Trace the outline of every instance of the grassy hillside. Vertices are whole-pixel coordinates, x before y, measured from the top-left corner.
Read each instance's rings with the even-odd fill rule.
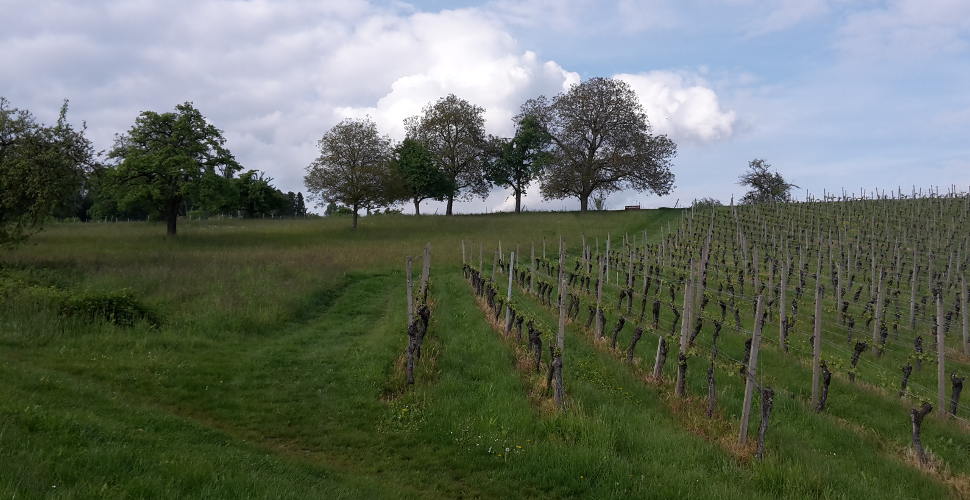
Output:
[[[345,218],[286,221],[210,221],[185,223],[178,238],[165,238],[163,226],[141,223],[55,225],[20,248],[0,253],[0,490],[0,497],[110,497],[133,496],[424,498],[527,496],[611,498],[692,496],[725,498],[828,497],[940,498],[965,492],[970,442],[966,431],[928,420],[923,441],[951,468],[946,476],[920,471],[906,456],[909,423],[905,408],[891,398],[859,388],[845,388],[846,397],[832,400],[832,414],[815,415],[794,399],[778,396],[765,460],[752,460],[750,451],[732,446],[742,378],[719,380],[723,411],[708,421],[696,401],[676,402],[668,385],[651,383],[572,323],[568,329],[565,375],[571,409],[559,415],[530,398],[535,380],[518,368],[513,348],[488,324],[461,272],[460,240],[465,240],[468,259],[478,263],[479,243],[523,250],[546,239],[550,256],[559,233],[574,241],[626,234],[656,238],[680,220],[680,210],[618,213],[500,215],[444,217],[379,216],[364,219],[356,232]],[[405,345],[404,257],[419,254],[426,241],[432,245],[432,289],[435,311],[415,387],[404,389],[399,360]],[[109,322],[84,307],[106,296],[146,307],[150,314],[129,326]],[[810,370],[769,352],[762,356],[782,386],[795,390]],[[555,325],[555,313],[529,298],[521,303],[538,321]],[[690,393],[706,391],[703,370],[690,371]],[[485,246],[483,260],[488,270],[495,246]],[[645,342],[639,355],[647,358],[656,344]]]

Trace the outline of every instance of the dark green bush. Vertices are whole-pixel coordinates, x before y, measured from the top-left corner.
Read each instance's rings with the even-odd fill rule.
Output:
[[[129,292],[125,290],[120,292],[92,292],[71,294],[65,298],[60,308],[60,313],[65,316],[72,317],[99,319],[123,326],[131,326],[142,319],[154,327],[160,325],[157,317],[152,311],[142,304]]]

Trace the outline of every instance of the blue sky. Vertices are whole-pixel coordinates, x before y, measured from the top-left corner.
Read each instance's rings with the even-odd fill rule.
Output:
[[[86,121],[99,149],[110,147],[113,135],[128,128],[140,110],[167,110],[190,99],[227,135],[230,147],[246,167],[266,170],[283,190],[302,190],[303,169],[315,156],[315,141],[333,124],[347,116],[372,116],[391,137],[401,137],[401,120],[441,94],[452,92],[488,109],[487,126],[492,133],[509,134],[512,115],[522,101],[539,93],[553,95],[577,81],[597,75],[624,78],[636,89],[656,131],[669,134],[679,145],[674,193],[664,197],[623,191],[608,198],[610,208],[632,203],[659,207],[710,195],[725,201],[744,192],[735,182],[750,158],[765,158],[797,185],[812,192],[939,185],[970,186],[970,0],[628,0],[613,2],[535,0],[478,2],[254,1],[205,0],[97,2],[0,0],[0,9],[17,20],[0,33],[0,95],[52,121],[62,98],[71,99],[71,119]],[[487,199],[458,204],[458,211],[502,210],[510,206],[509,194],[498,189]],[[576,200],[544,201],[533,189],[524,202],[531,209],[577,208]],[[442,208],[432,203],[425,212]]]

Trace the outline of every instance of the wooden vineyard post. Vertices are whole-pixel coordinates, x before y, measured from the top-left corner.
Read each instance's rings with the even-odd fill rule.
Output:
[[[609,273],[610,251],[610,236],[608,232],[606,243],[606,251],[605,270],[603,278],[608,283]]]
[[[840,310],[842,302],[842,289],[844,285],[844,279],[842,271],[842,267],[840,262],[835,262],[836,272],[836,281],[833,285],[833,292],[834,292],[836,311]]]
[[[684,397],[686,394],[686,360],[688,345],[693,292],[693,276],[694,264],[690,263],[688,268],[691,272],[684,285],[683,314],[681,318],[681,327],[679,345],[677,378],[676,381],[675,392],[678,397]]]
[[[498,250],[496,250],[496,251],[493,255],[493,261],[491,277],[491,280],[494,284],[495,278],[495,277],[498,265]]]
[[[788,270],[791,264],[790,255],[786,260],[786,266],[781,272],[781,281],[779,291],[779,345],[784,352],[788,352],[786,333],[787,312],[786,293],[788,274]]]
[[[600,257],[598,264],[598,273],[596,303],[595,334],[598,339],[602,334],[603,325],[601,319],[601,307],[603,286],[604,274],[604,265],[602,261],[602,257]]]
[[[634,263],[634,250],[630,249],[630,255],[628,265],[627,277],[627,281],[626,288],[633,288],[633,283],[634,275],[633,277]],[[632,295],[631,298],[632,301]]]
[[[530,271],[531,275],[529,281],[530,293],[535,295],[535,284],[537,275],[536,268],[535,248],[534,241],[531,247]]]
[[[413,261],[413,257],[409,256],[406,259],[406,286],[407,308],[407,325],[409,326],[413,320],[414,316],[413,285],[412,271]]]
[[[478,271],[481,273],[484,273],[484,265],[483,248],[483,244],[484,243],[480,242],[479,261]]]
[[[814,313],[813,348],[812,383],[811,404],[813,408],[818,405],[820,396],[819,390],[821,373],[821,331],[822,296],[823,290],[821,284],[816,284],[815,304]]]
[[[748,429],[750,418],[753,394],[757,372],[757,361],[761,338],[763,307],[763,299],[761,295],[757,297],[754,327],[752,335],[751,349],[745,375],[746,380],[739,435],[739,444],[744,444],[747,439]]]
[[[909,310],[910,328],[915,331],[915,303],[916,297],[918,261],[916,249],[914,244],[912,268],[910,304]]]
[[[559,410],[563,410],[565,402],[565,392],[563,384],[563,363],[562,359],[564,347],[565,328],[566,320],[566,296],[565,292],[566,284],[564,259],[565,257],[563,246],[562,236],[560,234],[559,247],[559,274],[558,278],[559,292],[559,302],[558,300],[559,311],[558,328],[556,342],[556,348],[554,349],[550,367],[551,373],[551,379],[554,385],[554,400],[556,405]]]
[[[877,287],[875,310],[872,335],[872,344],[874,347],[879,346],[879,335],[882,318],[884,297],[884,271],[880,270],[879,275],[879,281]]]
[[[938,403],[937,408],[945,408],[945,343],[943,313],[942,288],[936,293],[936,325],[937,361],[938,391]]]
[[[461,245],[462,264],[463,266],[466,264],[466,260],[465,243],[462,239],[460,243]]]
[[[430,266],[430,243],[426,243],[424,250],[420,293],[421,297],[420,299],[422,303],[427,303],[427,293],[429,284]]]
[[[514,271],[515,251],[510,252],[508,279],[507,296],[505,306],[505,333],[509,334],[511,330],[511,324],[512,320],[511,313],[511,301]]]
[[[586,244],[585,233],[581,233],[581,255],[584,262],[587,260],[586,248]]]
[[[968,302],[968,293],[966,281],[964,277],[961,277],[961,288],[960,292],[961,300],[962,338],[963,354],[970,356],[970,311],[967,310],[970,305]]]

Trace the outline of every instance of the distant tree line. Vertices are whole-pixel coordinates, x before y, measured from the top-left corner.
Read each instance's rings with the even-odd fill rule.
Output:
[[[515,134],[509,138],[486,135],[484,128],[484,109],[452,94],[427,105],[420,115],[405,119],[406,139],[395,145],[370,118],[345,119],[326,132],[318,143],[320,154],[306,169],[305,185],[321,206],[335,203],[349,208],[355,228],[359,210],[393,206],[402,202],[412,202],[416,214],[420,214],[420,204],[428,199],[446,202],[446,215],[452,215],[455,201],[487,196],[494,185],[510,189],[515,201],[515,212],[521,211],[523,194],[537,181],[544,199],[578,198],[582,212],[588,210],[590,199],[601,204],[609,193],[626,189],[651,192],[663,196],[673,188],[672,160],[676,154],[676,145],[664,135],[654,135],[641,105],[627,82],[607,78],[591,78],[550,99],[542,96],[526,101],[514,118]]]
[[[67,101],[62,106],[55,125],[41,125],[29,111],[15,108],[4,98],[0,96],[0,245],[9,245],[19,242],[38,229],[52,213],[69,211],[74,206],[80,204],[88,189],[90,175],[95,169],[95,155],[92,144],[84,135],[85,129],[75,130],[66,119],[68,108]]]
[[[76,130],[66,121],[67,103],[62,106],[57,123],[51,126],[40,124],[29,111],[12,107],[6,99],[0,98],[0,233],[0,244],[14,243],[21,240],[50,217],[86,220],[106,218],[166,220],[168,234],[176,234],[178,216],[191,215],[229,214],[242,217],[303,216],[308,213],[303,193],[283,192],[272,185],[272,178],[257,170],[244,170],[226,147],[222,131],[213,126],[191,103],[180,104],[171,112],[142,111],[128,132],[117,136],[113,147],[102,157],[95,153],[91,143],[85,136],[85,129]]]
[[[666,136],[654,134],[633,89],[623,81],[607,78],[590,78],[551,98],[541,96],[525,101],[514,119],[515,133],[509,138],[485,134],[484,109],[452,94],[425,105],[421,114],[405,119],[406,137],[396,144],[369,118],[345,119],[328,130],[318,142],[319,154],[306,168],[304,182],[311,196],[327,215],[350,215],[355,229],[360,211],[394,213],[401,203],[411,203],[419,215],[422,201],[446,201],[446,215],[452,215],[455,201],[487,196],[494,186],[510,189],[516,212],[522,211],[522,196],[536,182],[544,199],[577,198],[582,211],[603,207],[608,194],[627,189],[664,195],[672,191],[674,175],[670,170],[677,146]],[[169,236],[177,234],[178,217],[188,215],[230,214],[243,217],[306,216],[307,208],[303,194],[279,191],[262,171],[244,169],[227,147],[223,132],[207,120],[189,101],[168,112],[143,111],[125,133],[118,135],[107,154],[96,154],[83,128],[77,130],[68,123],[66,101],[54,126],[39,123],[29,111],[12,107],[5,98],[0,98],[0,246],[21,241],[50,217],[88,219],[113,218],[165,220]],[[738,181],[753,189],[742,198],[743,203],[789,202],[792,185],[763,160],[755,159]]]

